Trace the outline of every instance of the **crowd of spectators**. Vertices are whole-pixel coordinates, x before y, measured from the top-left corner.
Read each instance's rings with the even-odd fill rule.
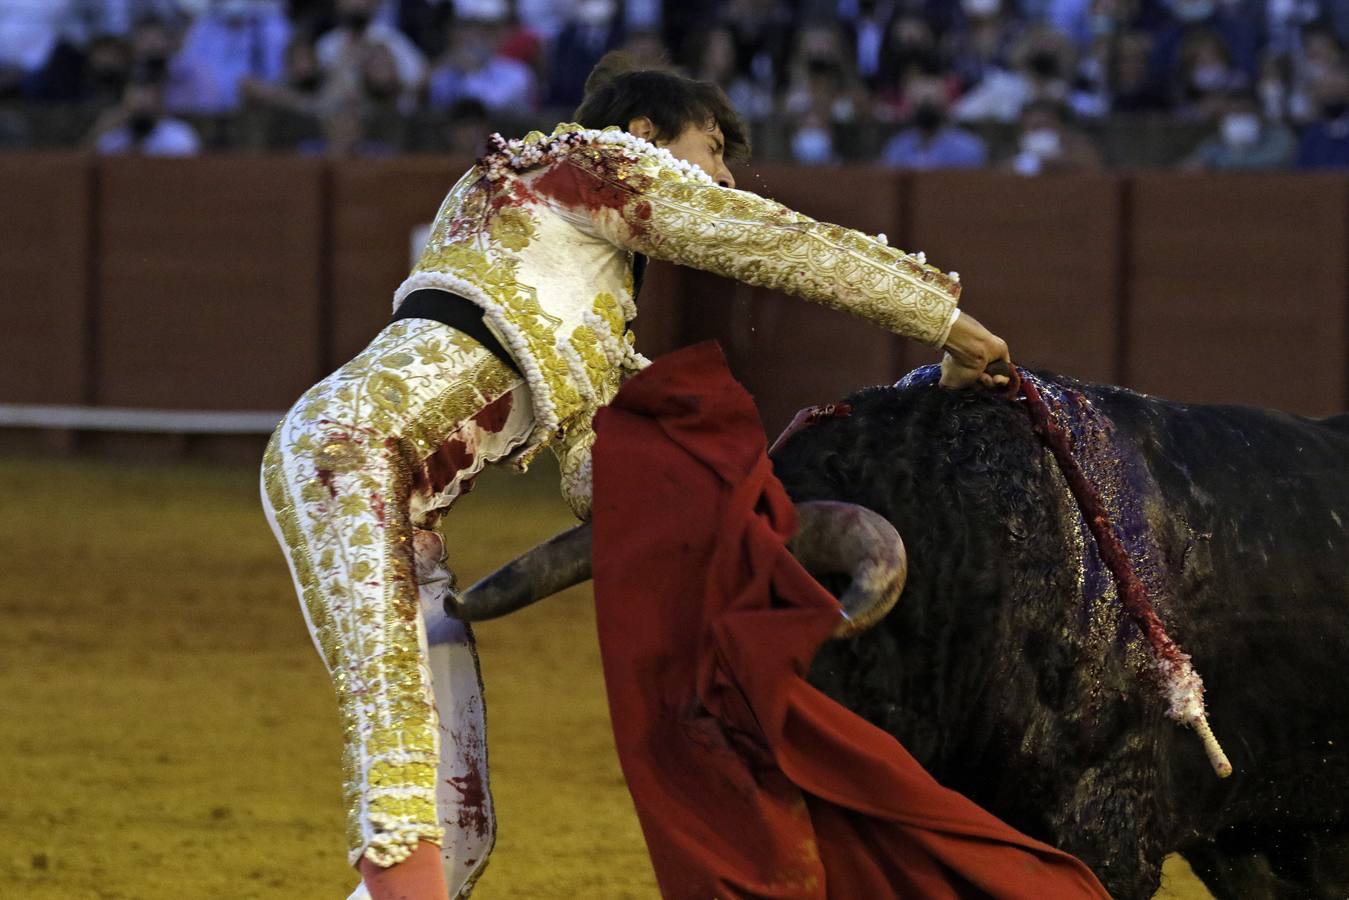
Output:
[[[811,165],[858,159],[914,169],[996,167],[1026,175],[1140,164],[1105,135],[1131,135],[1151,122],[1186,138],[1167,162],[1202,170],[1349,167],[1349,0],[466,0],[0,0],[0,139],[10,146],[41,143],[25,131],[29,116],[54,107],[85,110],[84,141],[101,152],[185,155],[228,145],[238,132],[202,133],[203,123],[250,116],[268,136],[263,145],[331,155],[381,155],[413,149],[474,153],[492,127],[536,127],[565,118],[580,99],[586,76],[599,57],[615,48],[720,84],[753,127],[761,152]]]

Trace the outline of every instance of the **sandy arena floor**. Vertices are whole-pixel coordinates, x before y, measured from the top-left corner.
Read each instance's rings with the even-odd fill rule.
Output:
[[[38,900],[344,898],[356,881],[343,860],[338,728],[330,687],[303,626],[285,566],[257,505],[254,470],[240,467],[2,460],[0,464],[0,618],[7,642],[0,656],[0,896]],[[588,590],[578,590],[478,631],[488,702],[492,781],[499,817],[499,842],[475,898],[643,898],[656,896],[654,881],[612,746]],[[467,583],[570,522],[546,464],[524,478],[490,474],[448,519],[451,559]],[[1171,859],[1162,898],[1193,900],[1209,896],[1179,859]]]

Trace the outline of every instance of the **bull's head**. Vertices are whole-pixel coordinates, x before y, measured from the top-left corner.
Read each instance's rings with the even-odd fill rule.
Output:
[[[798,503],[799,530],[787,546],[812,576],[847,575],[851,581],[840,598],[842,618],[831,636],[835,638],[848,638],[874,625],[890,611],[901,594],[908,568],[903,541],[893,526],[876,512],[854,504],[829,501]],[[591,578],[592,530],[588,522],[565,531],[482,579],[459,596],[451,593],[445,604],[447,614],[465,621],[481,621],[506,615]]]

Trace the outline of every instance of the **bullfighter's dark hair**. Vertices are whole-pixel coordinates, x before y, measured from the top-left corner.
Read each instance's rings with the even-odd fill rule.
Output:
[[[587,79],[584,98],[572,117],[576,122],[588,128],[625,127],[634,119],[645,116],[654,124],[657,139],[667,141],[675,139],[690,125],[710,128],[714,124],[721,128],[725,144],[725,155],[728,160],[743,160],[750,155],[750,142],[747,128],[720,87],[715,84],[686,77],[664,68],[644,67],[631,56],[616,50],[602,58]]]

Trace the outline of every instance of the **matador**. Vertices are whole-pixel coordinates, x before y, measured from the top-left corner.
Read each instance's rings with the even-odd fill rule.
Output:
[[[262,470],[263,504],[288,560],[305,620],[337,692],[343,732],[349,861],[364,878],[354,897],[438,897],[465,895],[485,865],[496,832],[487,778],[481,685],[471,629],[441,611],[452,580],[436,523],[485,465],[507,461],[522,469],[546,445],[559,458],[563,493],[578,517],[589,515],[592,417],[647,360],[635,350],[629,324],[636,314],[634,267],[645,257],[666,260],[818,301],[945,352],[946,382],[956,386],[989,379],[985,364],[1008,355],[1005,343],[958,310],[959,279],[868,235],[810,218],[735,186],[725,161],[748,150],[744,127],[717,87],[663,71],[630,70],[608,59],[592,75],[575,123],[508,142],[494,137],[487,154],[454,185],[441,205],[420,261],[394,295],[394,318],[356,357],[306,392],[285,416],[267,447]]]

